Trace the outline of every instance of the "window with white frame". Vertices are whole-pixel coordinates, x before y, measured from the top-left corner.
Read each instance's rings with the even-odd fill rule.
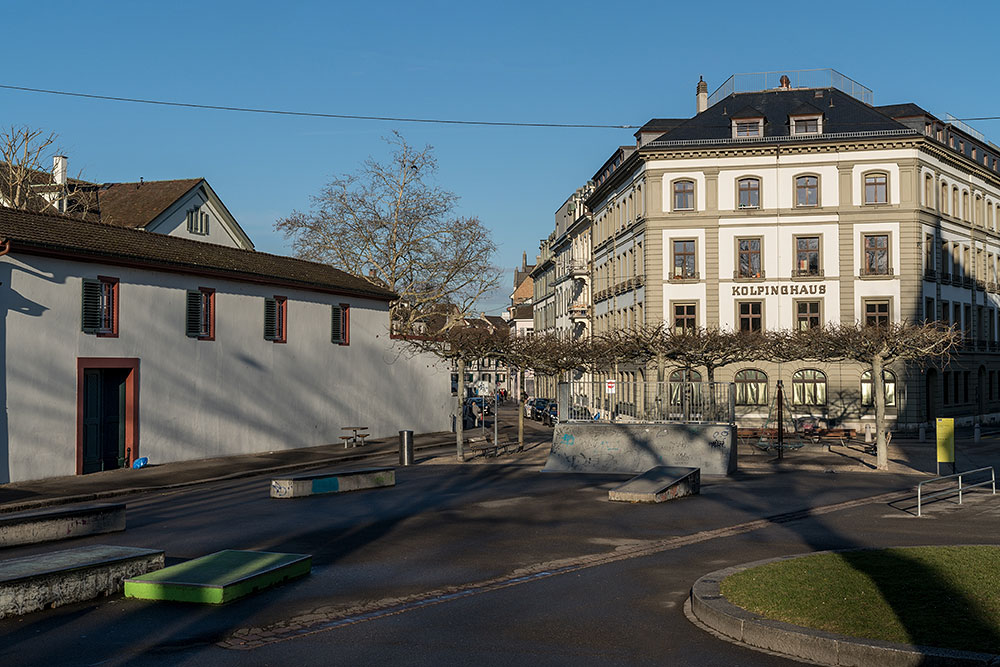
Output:
[[[817,134],[822,132],[822,115],[804,115],[802,116],[794,116],[790,117],[790,124],[791,134],[795,135],[800,134]]]
[[[738,206],[742,209],[755,209],[760,207],[760,179],[753,177],[743,178],[738,180]]]
[[[745,118],[741,119],[734,119],[732,123],[733,138],[758,137],[763,135],[763,118]]]

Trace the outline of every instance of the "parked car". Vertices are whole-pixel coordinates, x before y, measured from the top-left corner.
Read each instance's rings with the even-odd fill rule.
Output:
[[[543,398],[536,398],[532,407],[531,418],[537,421],[542,421],[542,415],[547,406],[551,401],[551,399]]]
[[[524,408],[524,413],[525,417],[530,418],[532,417],[532,411],[536,398],[529,398],[525,401]]]
[[[558,412],[558,404],[555,402],[549,402],[542,414],[542,420],[543,424],[553,427],[559,423]]]

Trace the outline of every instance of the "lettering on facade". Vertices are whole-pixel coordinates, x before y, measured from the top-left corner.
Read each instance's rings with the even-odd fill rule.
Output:
[[[782,285],[745,285],[741,286],[737,285],[732,285],[732,296],[759,296],[782,295],[824,295],[826,292],[826,284],[805,284],[801,285],[793,284],[790,285],[784,284]]]

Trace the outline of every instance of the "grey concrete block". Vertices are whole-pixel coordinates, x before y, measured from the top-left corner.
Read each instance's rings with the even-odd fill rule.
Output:
[[[100,534],[125,530],[126,524],[126,505],[121,503],[63,507],[0,515],[0,547],[28,544],[57,540],[86,535]]]
[[[93,545],[45,554],[0,561],[0,617],[20,615],[50,607],[56,607],[122,591],[124,579],[162,568],[164,564],[164,551],[128,547]]]
[[[271,481],[270,498],[290,498],[329,493],[336,493],[391,486],[395,486],[395,468],[385,467],[309,474],[276,478]]]

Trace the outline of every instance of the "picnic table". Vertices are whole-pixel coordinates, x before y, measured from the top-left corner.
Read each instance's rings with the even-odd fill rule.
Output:
[[[352,435],[343,435],[339,437],[344,441],[345,449],[350,445],[356,446],[359,444],[364,444],[364,438],[368,437],[370,434],[366,432],[370,428],[365,426],[347,426],[342,428],[343,431],[352,431]]]

